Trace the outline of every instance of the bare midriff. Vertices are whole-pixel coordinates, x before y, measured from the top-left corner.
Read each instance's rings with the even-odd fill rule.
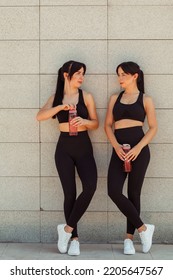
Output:
[[[114,123],[114,129],[128,128],[130,127],[139,126],[143,126],[143,122],[129,119],[125,119],[117,121]]]
[[[65,122],[67,123],[60,123],[59,126],[59,130],[62,132],[69,132],[69,123]],[[78,132],[87,130],[88,129],[84,126],[80,126],[79,128],[78,126]]]

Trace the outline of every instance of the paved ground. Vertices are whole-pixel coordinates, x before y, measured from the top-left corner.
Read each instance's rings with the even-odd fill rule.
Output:
[[[81,244],[81,252],[80,256],[70,256],[67,254],[60,254],[57,249],[56,244],[31,243],[0,243],[0,260],[52,260],[87,260],[147,260],[173,260],[173,244],[169,245],[165,244],[153,244],[153,245],[149,253],[145,254],[141,252],[141,244],[135,244],[136,251],[135,255],[128,256],[123,254],[123,244]]]

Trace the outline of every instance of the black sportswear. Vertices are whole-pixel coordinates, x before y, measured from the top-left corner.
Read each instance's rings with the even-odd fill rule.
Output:
[[[113,113],[114,121],[118,121],[124,119],[130,119],[139,121],[144,122],[146,114],[145,111],[143,103],[143,94],[141,91],[135,103],[129,104],[125,104],[121,103],[121,99],[124,92],[124,91],[120,93],[114,105],[113,109]]]

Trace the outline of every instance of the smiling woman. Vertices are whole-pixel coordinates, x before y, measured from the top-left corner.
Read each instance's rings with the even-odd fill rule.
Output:
[[[55,153],[55,161],[57,169],[61,182],[64,193],[64,211],[66,222],[66,224],[61,224],[57,226],[58,234],[58,248],[61,253],[66,253],[67,251],[68,243],[71,237],[71,242],[68,251],[68,255],[79,255],[80,253],[77,228],[77,224],[89,205],[96,189],[97,179],[97,170],[95,160],[93,154],[93,148],[87,131],[90,129],[96,129],[98,126],[98,119],[94,100],[91,94],[83,91],[80,88],[84,80],[84,75],[86,71],[86,66],[82,63],[74,61],[68,61],[59,69],[56,89],[56,93],[48,99],[47,103],[40,109],[37,115],[37,120],[41,121],[51,118],[58,118],[60,134]],[[75,168],[76,168],[82,183],[83,190],[80,195],[76,198]],[[69,112],[75,108],[77,112],[77,116],[72,119],[69,126]],[[69,127],[74,126],[78,132],[72,135],[69,132]]]
[[[118,76],[118,80],[123,90],[120,94],[115,94],[111,96],[108,107],[105,122],[105,130],[108,138],[113,147],[112,151],[112,155],[109,166],[108,173],[108,194],[110,197],[127,219],[127,226],[126,237],[124,241],[124,254],[135,254],[135,249],[133,245],[133,236],[136,228],[138,230],[141,240],[143,248],[143,252],[146,253],[149,251],[152,244],[152,238],[154,231],[154,225],[144,224],[140,217],[140,198],[143,181],[150,159],[150,153],[148,145],[155,135],[157,131],[157,124],[154,106],[151,97],[147,96],[144,96],[144,85],[143,72],[137,64],[133,62],[124,62],[117,66],[116,72]],[[129,173],[123,171],[124,162],[131,162],[132,168]],[[125,180],[128,176],[128,198],[123,193],[123,187]],[[142,129],[144,122],[146,116],[147,116],[148,126],[148,130],[145,135]],[[132,148],[126,152],[123,148],[123,144],[128,144]]]

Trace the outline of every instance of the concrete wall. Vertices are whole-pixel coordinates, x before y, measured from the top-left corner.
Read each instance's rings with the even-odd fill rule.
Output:
[[[120,62],[128,60],[137,61],[144,71],[145,75],[146,92],[153,96],[156,106],[159,125],[159,132],[150,145],[152,157],[145,179],[142,196],[142,217],[146,223],[153,223],[157,226],[153,242],[173,242],[173,179],[172,170],[173,130],[172,122],[173,116],[173,58],[172,54],[173,46],[173,0],[123,0],[39,0],[0,0],[0,139],[0,241],[25,242],[55,242],[57,238],[56,225],[64,221],[63,210],[63,196],[61,187],[54,164],[54,152],[58,135],[57,122],[53,120],[39,123],[34,119],[38,109],[55,90],[57,70],[67,60],[72,59],[85,62],[87,66],[87,74],[83,88],[93,93],[95,99],[100,120],[100,128],[90,134],[98,167],[98,189],[88,210],[84,215],[79,224],[81,240],[85,242],[113,242],[122,240],[125,232],[125,218],[107,196],[106,183],[107,170],[111,152],[111,148],[107,141],[103,127],[108,98],[113,92],[120,91],[115,74],[115,68]],[[79,192],[81,186],[77,177]]]

